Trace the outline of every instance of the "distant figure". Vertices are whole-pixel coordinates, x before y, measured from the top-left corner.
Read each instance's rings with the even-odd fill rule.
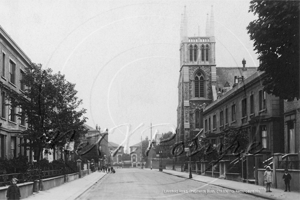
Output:
[[[285,183],[285,193],[287,190],[290,191],[290,181],[292,178],[290,174],[289,175],[288,170],[285,170],[285,172],[282,178],[283,178],[283,179]]]
[[[264,173],[264,179],[266,186],[266,192],[271,192],[270,187],[271,187],[272,179],[272,175],[271,168],[272,167],[268,166],[267,165],[266,170]]]
[[[115,171],[113,167],[111,167],[111,173],[115,173]]]
[[[19,200],[21,196],[20,193],[19,187],[17,185],[17,178],[12,178],[11,185],[8,187],[6,196],[8,200]]]

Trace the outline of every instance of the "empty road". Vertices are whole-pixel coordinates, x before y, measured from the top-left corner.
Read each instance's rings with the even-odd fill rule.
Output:
[[[80,200],[119,199],[158,199],[210,199],[208,200],[219,199],[225,200],[228,199],[262,199],[247,194],[239,193],[224,188],[208,185],[207,184],[192,180],[178,177],[160,172],[156,169],[154,170],[130,168],[128,169],[116,169],[116,174],[108,174],[78,198],[76,200]]]

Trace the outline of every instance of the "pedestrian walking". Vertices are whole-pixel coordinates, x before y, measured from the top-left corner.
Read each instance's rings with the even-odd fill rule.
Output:
[[[19,200],[21,196],[20,194],[20,190],[18,186],[17,185],[17,178],[12,178],[11,183],[12,184],[8,187],[6,196],[8,200]]]
[[[264,181],[266,185],[266,192],[271,192],[270,187],[271,187],[272,179],[272,175],[271,168],[272,167],[268,166],[267,165],[266,170],[264,173]]]
[[[287,192],[287,189],[290,193],[290,181],[292,178],[288,171],[289,170],[285,170],[285,172],[282,178],[283,178],[283,179],[285,183],[285,192]]]

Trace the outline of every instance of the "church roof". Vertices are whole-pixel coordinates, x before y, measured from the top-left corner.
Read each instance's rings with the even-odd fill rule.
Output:
[[[243,67],[216,67],[217,83],[217,87],[220,88],[226,87],[225,84],[226,84],[228,88],[228,83],[230,87],[232,87],[234,83],[234,77],[237,76],[243,76],[245,80],[257,71],[257,67],[246,67],[246,70],[243,70]]]
[[[221,97],[207,106],[204,110],[205,113],[209,111],[215,107],[215,106],[219,105],[223,102],[231,97],[237,92],[242,89],[243,90],[244,90],[244,86],[250,83],[251,82],[261,78],[264,74],[264,72],[260,71],[256,71],[256,72],[251,75],[251,76],[244,80],[244,82],[240,83],[239,83],[232,89],[226,93]]]

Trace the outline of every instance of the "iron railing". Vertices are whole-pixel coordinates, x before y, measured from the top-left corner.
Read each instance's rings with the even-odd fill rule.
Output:
[[[285,160],[287,161],[278,161],[278,168],[281,169],[298,169],[299,171],[300,167],[300,161],[298,160],[293,161],[289,161]]]

